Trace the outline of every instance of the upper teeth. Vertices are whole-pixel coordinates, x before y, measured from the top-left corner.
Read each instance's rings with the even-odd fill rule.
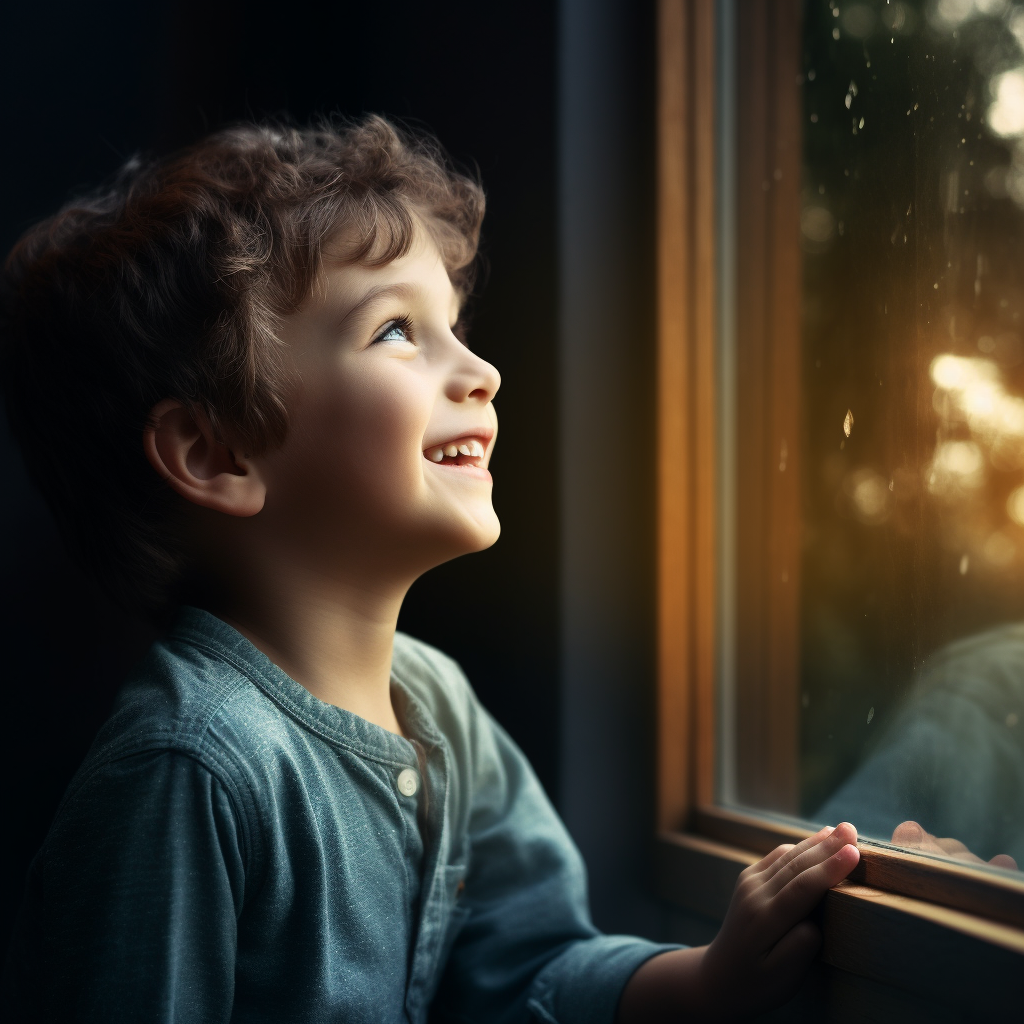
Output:
[[[459,443],[450,443],[428,449],[425,454],[433,462],[440,463],[444,457],[454,458],[460,454],[472,457],[483,457],[485,449],[482,443],[474,439],[470,439]]]

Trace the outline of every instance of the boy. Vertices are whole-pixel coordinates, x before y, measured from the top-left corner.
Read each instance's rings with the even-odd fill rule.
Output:
[[[3,280],[4,379],[10,417],[30,469],[76,551],[113,592],[164,616],[179,609],[170,632],[129,681],[65,798],[32,872],[4,989],[33,1019],[113,1021],[643,1021],[728,1018],[783,1000],[793,989],[819,941],[805,915],[858,860],[852,826],[824,831],[796,847],[782,847],[743,874],[721,933],[708,948],[679,949],[597,933],[588,919],[583,864],[520,752],[480,706],[455,664],[394,629],[408,586],[434,564],[493,544],[498,535],[487,466],[495,443],[497,372],[460,342],[459,309],[469,292],[484,202],[479,186],[452,171],[435,147],[372,117],[356,125],[300,130],[248,126],[220,133],[164,163],[129,165],[116,185],[31,230],[10,255]]]

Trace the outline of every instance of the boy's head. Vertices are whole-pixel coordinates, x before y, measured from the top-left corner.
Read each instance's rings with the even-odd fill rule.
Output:
[[[493,370],[458,344],[448,323],[470,290],[484,201],[479,185],[452,171],[433,143],[400,134],[382,118],[371,117],[358,124],[305,129],[247,126],[218,133],[177,156],[155,163],[130,162],[112,187],[69,206],[25,234],[6,261],[0,295],[4,390],[9,418],[32,478],[44,493],[71,547],[117,598],[163,611],[193,572],[197,518],[226,511],[237,517],[257,512],[252,486],[242,507],[221,507],[189,489],[192,470],[209,471],[185,437],[191,429],[228,457],[228,476],[256,479],[276,511],[280,487],[296,489],[296,465],[323,441],[291,437],[297,415],[305,432],[330,429],[330,411],[313,418],[333,367],[343,374],[349,363],[329,350],[331,331],[376,359],[381,351],[397,355],[386,367],[432,365],[435,380],[409,392],[423,405],[423,387],[434,387],[441,403],[487,407],[498,382]],[[418,305],[418,317],[436,320],[443,304],[445,325],[406,325],[407,314],[372,300],[387,291]],[[366,385],[381,401],[363,417],[378,417],[402,398],[408,374],[388,377],[399,390],[389,400],[379,380]],[[374,325],[344,304],[364,301],[363,314],[385,311],[392,324]],[[458,399],[448,379],[475,377],[478,383]],[[428,416],[424,442],[449,440],[427,436],[445,416],[443,409]],[[481,519],[478,494],[471,495],[469,519]],[[320,476],[337,479],[338,467],[321,462]],[[333,411],[338,429],[347,429],[340,406]],[[398,287],[421,282],[419,296]],[[311,455],[302,472],[318,472]],[[311,503],[318,484],[306,478]]]

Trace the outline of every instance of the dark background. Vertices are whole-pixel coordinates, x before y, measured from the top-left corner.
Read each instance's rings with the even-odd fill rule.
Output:
[[[108,175],[133,153],[171,151],[223,123],[254,116],[378,112],[433,129],[458,162],[478,167],[488,194],[484,248],[491,272],[476,308],[470,342],[502,371],[501,438],[493,462],[503,537],[492,550],[437,569],[415,585],[400,625],[459,658],[486,704],[520,744],[580,841],[593,874],[596,919],[607,928],[655,931],[661,919],[644,897],[645,852],[652,816],[651,528],[653,405],[650,398],[653,19],[647,4],[555,2],[421,4],[171,2],[82,4],[9,6],[0,52],[6,111],[0,237],[5,252],[27,226]],[[63,790],[107,712],[119,682],[153,637],[149,626],[110,606],[69,563],[44,505],[28,484],[4,426],[2,527],[3,777],[8,781],[0,924],[6,939],[26,866],[42,839]],[[567,521],[561,472],[569,458],[560,439],[576,436],[587,449],[586,417],[598,422],[599,445],[579,453]],[[606,350],[625,353],[564,404],[565,376],[598,357],[603,331]],[[568,259],[577,270],[571,297],[587,307],[575,329],[559,269]],[[594,248],[616,195],[629,200],[604,227],[615,245]],[[603,308],[610,289],[588,294],[600,279],[616,284],[612,313]],[[68,442],[88,458],[88,442],[68,423]],[[575,339],[567,355],[559,333]],[[610,452],[619,469],[601,464]]]

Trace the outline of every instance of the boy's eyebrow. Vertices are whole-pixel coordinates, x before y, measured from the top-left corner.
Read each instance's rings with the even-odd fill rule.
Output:
[[[411,297],[420,289],[414,284],[401,282],[396,284],[380,285],[372,288],[353,306],[346,313],[337,326],[339,330],[344,329],[352,320],[357,318],[367,307],[383,296],[393,296],[406,299]]]

